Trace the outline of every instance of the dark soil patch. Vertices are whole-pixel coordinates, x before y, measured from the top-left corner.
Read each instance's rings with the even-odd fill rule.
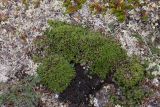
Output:
[[[93,105],[89,105],[89,95],[92,94],[92,95],[102,87],[104,83],[100,81],[102,80],[97,76],[94,76],[90,77],[87,71],[84,69],[83,68],[80,64],[76,64],[75,66],[76,72],[76,76],[74,80],[72,80],[71,84],[64,92],[60,94],[59,99],[62,101],[69,102],[70,106],[71,107],[86,107],[91,106]]]

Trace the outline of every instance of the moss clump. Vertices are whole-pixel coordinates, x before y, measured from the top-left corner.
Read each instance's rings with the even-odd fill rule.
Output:
[[[35,45],[38,51],[35,56],[37,61],[41,62],[43,60],[42,64],[38,67],[37,71],[42,80],[41,80],[44,85],[48,87],[52,91],[60,93],[64,91],[69,85],[71,81],[75,76],[75,72],[73,64],[79,64],[85,66],[89,66],[89,75],[98,75],[102,79],[106,79],[111,72],[112,74],[115,81],[118,85],[121,90],[123,95],[125,99],[122,99],[123,103],[127,105],[128,103],[139,104],[138,100],[142,98],[144,94],[139,90],[135,93],[134,88],[140,89],[139,83],[144,77],[144,69],[138,60],[134,57],[130,60],[126,61],[127,57],[126,52],[121,48],[119,44],[115,42],[112,38],[107,38],[97,32],[92,31],[87,28],[83,28],[79,26],[67,24],[67,23],[56,21],[48,21],[50,26],[45,33],[45,37],[41,39],[37,39],[37,41],[35,41]],[[120,104],[124,105],[121,102]],[[113,70],[116,72],[112,72]],[[136,99],[136,101],[133,100]]]
[[[117,82],[119,85],[119,86],[127,88],[131,88],[137,85],[144,77],[144,69],[142,65],[138,62],[136,61],[138,60],[133,60],[128,64],[129,63],[122,65],[124,66],[119,67],[116,72],[114,76],[114,78]]]
[[[112,95],[111,98],[112,103],[117,104],[119,104],[125,107],[131,107],[140,106],[141,103],[144,98],[148,97],[149,93],[150,92],[145,91],[145,90],[140,84],[145,77],[144,71],[145,71],[143,66],[141,65],[139,60],[135,57],[132,57],[131,59],[125,62],[125,64],[124,64],[118,68],[117,69],[113,77],[115,81],[118,85],[121,91],[121,93],[123,97],[120,100],[119,97],[116,95]]]
[[[48,22],[50,23],[51,27],[46,31],[47,39],[43,40],[44,45],[45,45],[49,46],[45,50],[48,55],[55,54],[61,55],[63,57],[69,62],[79,63],[82,64],[86,65],[90,67],[90,72],[99,76],[104,80],[106,76],[112,68],[116,67],[117,63],[118,63],[126,58],[126,53],[113,39],[109,38],[101,37],[103,36],[99,33],[90,31],[90,30],[86,28],[86,29],[81,27],[63,23],[64,22],[59,22],[59,23],[50,21],[52,22]]]
[[[55,92],[63,92],[70,83],[72,79],[73,79],[75,75],[75,71],[74,70],[71,66],[64,58],[57,55],[53,56],[52,56],[45,58],[47,59],[44,59],[42,64],[38,67],[37,72],[38,73],[40,78],[42,79],[41,82],[51,90]]]
[[[121,48],[119,44],[114,41],[110,38],[106,38],[104,37],[99,33],[91,31],[89,29],[78,26],[67,24],[63,22],[51,21],[49,21],[50,28],[47,29],[45,33],[46,37],[45,37],[41,39],[37,39],[37,41],[35,41],[35,45],[37,48],[37,52],[34,57],[35,61],[41,62],[43,60],[42,64],[38,67],[37,71],[39,75],[42,79],[42,83],[48,87],[50,89],[56,92],[63,92],[65,89],[69,84],[74,77],[75,73],[73,68],[71,67],[70,63],[71,61],[74,65],[78,63],[82,65],[89,66],[89,70],[90,74],[95,74],[102,78],[104,80],[111,70],[117,66],[119,62],[125,59],[126,59],[126,52]]]

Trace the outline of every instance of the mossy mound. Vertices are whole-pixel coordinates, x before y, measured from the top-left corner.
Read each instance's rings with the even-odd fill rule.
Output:
[[[78,63],[85,66],[89,66],[89,70],[90,74],[95,74],[102,78],[100,79],[105,79],[106,77],[112,69],[116,67],[118,63],[126,58],[126,52],[121,48],[119,44],[114,41],[110,38],[106,38],[104,37],[99,33],[91,31],[89,29],[74,25],[67,24],[63,22],[52,21],[48,21],[50,26],[45,33],[46,37],[39,39],[35,42],[38,51],[34,58],[36,61],[43,62],[38,68],[38,71],[37,69],[39,75],[42,79],[42,83],[44,84],[50,89],[56,92],[62,92],[69,84],[74,77],[75,74],[73,69],[75,69],[71,67],[71,61],[73,65]],[[56,56],[58,58],[55,58],[55,54]]]
[[[49,56],[48,58],[44,59],[42,64],[38,67],[37,72],[38,73],[40,78],[41,78],[41,82],[51,90],[55,92],[63,92],[70,83],[71,81],[75,76],[75,72],[71,65],[67,62],[64,58],[57,55],[53,55],[55,56]]]
[[[126,64],[125,64],[117,69],[114,75],[114,79],[115,79],[119,86],[127,88],[131,88],[135,86],[140,83],[142,79],[143,81],[144,75],[144,68],[140,63],[135,60],[131,60],[131,61]]]
[[[88,101],[86,97],[90,95],[90,91],[96,91],[92,89],[100,89],[96,86],[101,87],[105,82],[101,83],[101,80],[107,80],[107,77],[110,77],[113,84],[118,86],[121,90],[126,99],[127,98],[132,97],[137,100],[132,103],[139,103],[138,100],[142,98],[143,94],[141,90],[137,92],[134,91],[135,87],[139,88],[139,82],[141,82],[145,76],[144,73],[144,68],[136,58],[131,58],[128,60],[126,53],[117,42],[116,42],[111,38],[107,38],[100,33],[92,31],[87,28],[83,28],[77,25],[71,25],[64,22],[54,21],[49,21],[50,26],[44,33],[46,36],[39,38],[35,41],[36,53],[34,57],[35,61],[39,62],[42,64],[38,67],[37,72],[41,79],[42,83],[52,91],[58,93],[62,96],[65,96],[61,99],[67,99],[71,102],[82,103],[82,105],[85,101],[87,105]],[[73,90],[78,92],[78,94],[70,94]],[[132,90],[133,92],[130,96],[129,91]],[[132,102],[132,98],[131,100],[123,103]],[[80,90],[79,92],[79,87],[84,87]],[[76,65],[82,69],[79,70]],[[83,67],[88,69],[82,70]],[[96,80],[98,84],[94,84]],[[77,99],[81,97],[81,101]],[[82,76],[78,76],[79,73]],[[86,94],[80,94],[84,92]],[[84,77],[86,78],[84,82]]]
[[[81,26],[76,26],[64,23],[65,22],[59,22],[49,21],[50,26],[51,26],[45,33],[45,35],[47,35],[46,39],[43,40],[36,44],[40,47],[43,45],[42,47],[46,46],[48,47],[44,49],[47,54],[46,56],[50,55],[55,54],[61,55],[63,57],[69,62],[78,63],[83,64],[90,67],[90,72],[99,76],[103,79],[105,79],[107,74],[111,71],[111,69],[115,67],[118,63],[126,58],[126,52],[121,48],[119,44],[114,41],[110,38],[106,38],[104,37],[99,33],[88,30],[90,29],[79,27]]]

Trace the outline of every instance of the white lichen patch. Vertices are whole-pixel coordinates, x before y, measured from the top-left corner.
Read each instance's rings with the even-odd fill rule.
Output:
[[[0,64],[0,82],[6,82],[8,79],[7,74],[10,70],[10,67],[9,67],[5,65]],[[4,71],[5,71],[5,72],[4,73]]]

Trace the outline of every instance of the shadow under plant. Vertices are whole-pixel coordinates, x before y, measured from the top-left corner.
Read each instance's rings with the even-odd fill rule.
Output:
[[[77,25],[71,25],[64,22],[54,21],[49,21],[50,26],[46,31],[44,37],[35,39],[35,44],[36,50],[33,57],[34,61],[40,63],[40,64],[37,70],[38,75],[41,79],[41,83],[49,89],[54,92],[59,94],[59,99],[65,102],[69,102],[70,106],[92,106],[90,103],[90,95],[94,95],[96,91],[97,91],[106,83],[112,83],[116,87],[121,90],[122,95],[117,95],[116,93],[112,93],[111,97],[108,101],[114,105],[118,104],[126,106],[132,106],[140,105],[143,98],[148,96],[148,92],[144,92],[140,84],[145,77],[144,67],[140,63],[138,59],[134,58],[128,58],[125,51],[121,47],[118,43],[111,38],[107,38],[101,34],[97,32],[92,31],[87,28],[83,28]]]

